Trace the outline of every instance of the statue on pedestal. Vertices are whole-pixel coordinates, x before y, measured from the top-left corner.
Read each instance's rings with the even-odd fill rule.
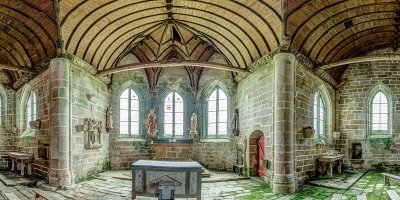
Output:
[[[107,108],[106,115],[106,131],[107,133],[111,131],[113,129],[113,125],[112,112],[113,114],[112,109],[112,107],[111,106]]]
[[[236,108],[234,112],[231,124],[232,126],[232,133],[234,136],[238,136],[239,134],[239,112],[237,108]]]
[[[144,124],[147,125],[148,129],[147,132],[147,136],[152,139],[156,138],[158,130],[157,131],[156,117],[155,110],[156,109],[152,108],[150,110],[150,114],[149,112],[148,117],[145,121]]]
[[[191,119],[191,123],[190,138],[195,139],[196,139],[198,135],[197,126],[197,114],[195,113],[193,113]]]

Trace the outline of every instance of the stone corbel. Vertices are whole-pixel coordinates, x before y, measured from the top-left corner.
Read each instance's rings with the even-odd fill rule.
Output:
[[[31,128],[35,130],[39,130],[41,126],[41,120],[36,120],[34,121],[30,121],[29,124]]]

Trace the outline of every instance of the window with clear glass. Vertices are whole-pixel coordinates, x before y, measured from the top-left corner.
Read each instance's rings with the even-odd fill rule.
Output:
[[[120,97],[120,134],[122,135],[126,135],[139,136],[139,99],[137,95],[134,91],[133,89],[127,89],[122,92],[122,93]]]
[[[164,101],[164,135],[168,136],[177,137],[182,137],[184,132],[183,124],[184,122],[183,112],[184,108],[184,103],[182,98],[179,94],[175,92],[170,92],[167,96]]]
[[[36,106],[36,94],[33,92],[31,92],[28,99],[26,106],[26,123],[27,127],[29,126],[29,122],[37,119]]]
[[[325,134],[325,112],[326,108],[323,100],[320,94],[318,92],[314,97],[314,107],[313,111],[314,121],[314,127],[315,133],[321,135]]]
[[[227,96],[221,89],[217,89],[213,91],[208,100],[208,127],[207,131],[209,132],[206,134],[210,137],[226,137],[227,135],[227,123],[228,113]]]
[[[372,104],[372,116],[372,120],[371,118],[372,124],[372,131],[383,132],[388,132],[389,122],[389,103],[387,98],[385,94],[381,92],[379,92],[373,97]]]
[[[2,122],[3,118],[3,98],[0,94],[0,125],[3,125],[3,120]]]

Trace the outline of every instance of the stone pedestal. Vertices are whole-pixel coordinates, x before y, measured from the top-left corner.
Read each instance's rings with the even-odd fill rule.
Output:
[[[294,193],[296,189],[295,176],[295,161],[294,157],[295,139],[295,115],[294,111],[295,107],[295,57],[293,54],[285,53],[279,53],[273,57],[275,65],[274,76],[275,74],[274,97],[274,133],[273,138],[274,152],[273,169],[274,173],[273,180],[273,191],[277,193],[284,194]]]
[[[69,79],[70,73],[70,63],[68,59],[62,58],[56,58],[51,60],[49,68],[50,70],[50,132],[51,138],[50,143],[51,147],[50,154],[50,167],[48,176],[50,185],[57,187],[64,187],[72,184],[71,183],[70,159],[69,152],[70,154],[70,107],[69,103],[70,83]]]

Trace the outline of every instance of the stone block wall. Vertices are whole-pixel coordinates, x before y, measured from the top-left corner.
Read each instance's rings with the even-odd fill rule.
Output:
[[[362,143],[363,156],[365,167],[369,167],[373,164],[385,161],[387,162],[400,164],[400,140],[398,136],[400,132],[400,117],[399,119],[400,106],[399,102],[400,96],[400,61],[376,61],[367,63],[353,64],[349,65],[342,78],[347,78],[348,82],[340,89],[339,112],[339,125],[342,132],[342,136],[348,146],[342,150],[346,151],[346,159],[349,163],[351,143],[358,142]],[[367,126],[368,122],[367,109],[367,99],[370,88],[376,83],[381,83],[390,89],[397,100],[395,103],[395,110],[393,110],[393,136],[387,141],[380,140],[375,141],[367,139]],[[393,52],[392,48],[373,51],[368,55],[400,55],[400,51]]]
[[[322,85],[326,88],[331,99],[331,105],[335,106],[335,92],[333,88],[302,66],[298,64],[296,67],[296,84],[295,107],[295,115],[296,119],[295,130],[295,143],[296,177],[299,182],[303,182],[308,178],[306,173],[310,171],[315,171],[316,164],[316,160],[321,154],[326,152],[326,151],[334,148],[331,132],[327,133],[328,140],[324,141],[328,144],[314,144],[316,143],[315,139],[303,137],[303,127],[313,126],[313,99],[320,86]],[[332,119],[334,119],[334,112],[332,112]],[[335,128],[332,123],[333,129]]]
[[[71,92],[70,96],[71,100],[71,121],[72,137],[71,141],[72,147],[72,169],[75,181],[81,180],[89,175],[109,168],[109,134],[105,131],[106,117],[106,111],[107,109],[109,96],[107,86],[102,82],[95,78],[91,75],[79,68],[74,66],[71,63]],[[85,149],[84,132],[78,132],[76,127],[84,124],[84,118],[91,118],[102,122],[102,128],[101,139],[102,147],[95,149]]]
[[[250,159],[254,159],[254,157],[250,158],[249,155],[250,146],[249,140],[252,134],[255,133],[262,132],[265,139],[264,143],[265,145],[265,160],[272,162],[273,156],[272,148],[273,143],[272,139],[273,131],[273,108],[274,100],[273,102],[274,88],[274,74],[273,76],[274,65],[271,63],[262,66],[257,70],[244,79],[239,82],[237,89],[237,105],[239,112],[239,124],[240,134],[245,134],[247,139],[246,167],[254,168],[254,165],[249,167],[250,163],[258,162]],[[272,168],[265,170],[265,175],[268,180],[273,174]]]
[[[233,171],[233,165],[236,164],[236,148],[233,142],[228,140],[220,141],[205,140],[201,142],[195,142],[190,156],[193,160],[198,161],[203,166],[208,169],[224,170],[229,171]]]
[[[122,138],[114,137],[110,135],[111,138],[110,143],[110,157],[111,169],[129,169],[131,164],[136,161],[142,159],[147,160],[151,160],[154,156],[154,151],[152,151],[148,145],[146,140],[138,140],[127,138]]]

